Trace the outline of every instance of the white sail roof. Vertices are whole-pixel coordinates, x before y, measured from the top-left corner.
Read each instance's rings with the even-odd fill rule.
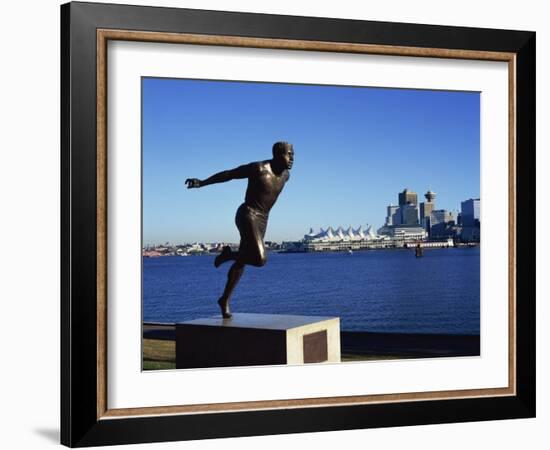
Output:
[[[377,237],[376,233],[373,231],[372,226],[369,226],[367,230],[367,238],[373,239]]]
[[[325,229],[321,227],[318,233],[315,233],[311,227],[309,231],[304,237],[304,240],[311,241],[335,242],[340,241],[356,241],[378,239],[379,237],[373,229],[372,226],[367,225],[366,232],[361,224],[356,230],[350,225],[345,231],[340,225],[336,230],[331,226]]]

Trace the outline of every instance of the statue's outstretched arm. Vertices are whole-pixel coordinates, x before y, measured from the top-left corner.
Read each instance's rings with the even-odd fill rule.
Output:
[[[228,170],[217,173],[208,178],[204,180],[195,179],[195,178],[186,179],[185,183],[186,183],[188,188],[196,188],[206,186],[211,184],[227,182],[233,179],[239,179],[248,178],[251,173],[252,169],[252,164],[246,164],[233,169]]]

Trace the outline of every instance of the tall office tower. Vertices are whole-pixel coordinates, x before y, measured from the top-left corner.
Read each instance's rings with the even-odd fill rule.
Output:
[[[399,206],[402,206],[410,203],[416,205],[418,205],[418,198],[416,193],[405,188],[404,191],[398,194]]]
[[[430,190],[425,194],[426,202],[420,203],[420,221],[421,225],[426,228],[430,222],[426,219],[429,218],[432,212],[435,208],[435,200],[436,194]]]
[[[401,223],[404,225],[419,225],[418,210],[417,204],[409,203],[404,205],[400,206],[401,214]]]
[[[480,198],[476,199],[471,199],[461,202],[461,218],[463,226],[474,226],[476,219],[479,224],[480,218]]]

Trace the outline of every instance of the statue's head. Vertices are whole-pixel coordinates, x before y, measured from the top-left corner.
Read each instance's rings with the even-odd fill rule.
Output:
[[[294,152],[292,144],[285,142],[281,141],[275,143],[272,148],[273,158],[276,162],[282,166],[287,169],[291,169],[293,164],[294,156]]]

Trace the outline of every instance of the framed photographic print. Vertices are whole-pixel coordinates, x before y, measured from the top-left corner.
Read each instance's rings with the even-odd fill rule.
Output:
[[[86,446],[530,417],[535,415],[534,190],[535,138],[535,33],[528,32],[71,2],[61,7],[62,105],[62,344],[62,444]]]

